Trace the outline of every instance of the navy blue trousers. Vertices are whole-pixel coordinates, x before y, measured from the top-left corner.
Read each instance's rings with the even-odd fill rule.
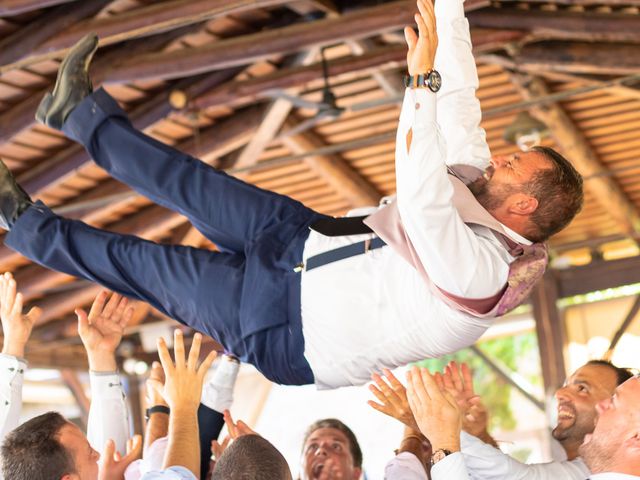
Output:
[[[260,189],[225,174],[134,129],[115,101],[102,89],[84,99],[66,120],[63,130],[67,136],[82,144],[97,163],[116,178],[157,203],[182,214],[223,252],[173,245],[163,245],[90,227],[84,223],[58,217],[40,202],[23,213],[5,239],[5,244],[43,266],[99,283],[112,290],[147,302],[171,317],[217,340],[229,351],[243,360],[256,366],[267,378],[282,384],[313,384],[313,375],[304,355],[300,307],[300,275],[292,270],[301,261],[309,225],[322,216],[291,198]]]

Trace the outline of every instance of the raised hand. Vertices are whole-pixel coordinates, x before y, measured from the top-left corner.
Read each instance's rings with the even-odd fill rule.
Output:
[[[407,26],[404,31],[405,37],[408,47],[407,61],[409,74],[414,75],[424,74],[430,71],[433,67],[438,43],[438,39],[436,29],[436,21],[433,4],[432,0],[418,0],[417,4],[419,12],[415,14],[415,18],[418,28],[418,35],[412,27]]]
[[[430,441],[434,452],[440,449],[445,449],[453,452],[460,450],[461,413],[456,401],[450,393],[438,386],[434,377],[424,368],[413,367],[407,374],[408,379],[407,394],[410,406],[420,430]]]
[[[165,377],[162,366],[159,362],[155,361],[152,364],[149,376],[145,383],[147,408],[158,405],[168,406],[164,398],[161,393],[164,387]]]
[[[112,293],[110,299],[108,291],[102,291],[96,296],[88,315],[83,309],[77,308],[75,312],[78,318],[78,332],[88,354],[90,369],[94,371],[116,371],[115,352],[120,342],[126,326],[133,314],[133,308],[128,306],[128,299],[116,293]]]
[[[447,366],[442,375],[444,386],[454,397],[463,415],[463,421],[462,426],[463,430],[470,434],[483,439],[490,438],[488,432],[488,413],[480,398],[474,391],[473,384],[472,373],[468,365],[464,362],[460,364],[452,360]]]
[[[246,435],[257,435],[257,433],[250,428],[246,423],[241,420],[234,422],[229,410],[224,410],[224,419],[230,436],[232,440],[234,440],[241,436]]]
[[[16,282],[11,273],[7,272],[0,276],[0,317],[4,337],[3,344],[2,353],[18,357],[24,357],[25,346],[30,336],[32,330],[35,323],[42,313],[38,307],[31,308],[27,314],[22,315],[23,303],[23,298],[22,294],[16,292]]]
[[[141,457],[142,447],[142,436],[136,435],[127,441],[127,452],[125,456],[121,456],[116,450],[115,443],[111,440],[108,441],[100,458],[99,476],[99,480],[123,480],[125,471],[130,464]]]
[[[173,416],[175,409],[191,409],[196,412],[200,402],[203,381],[206,373],[216,356],[216,351],[211,351],[198,367],[202,335],[198,333],[194,335],[192,344],[187,358],[185,351],[183,333],[177,328],[174,332],[174,348],[175,364],[162,337],[158,338],[158,352],[165,376],[165,381],[162,387],[161,394],[171,409]]]
[[[231,437],[227,435],[221,443],[216,440],[211,441],[211,457],[213,461],[218,461],[231,442]]]
[[[409,405],[407,397],[406,389],[399,380],[395,377],[391,371],[387,369],[383,369],[383,377],[376,373],[372,374],[372,380],[376,383],[369,386],[370,391],[372,392],[380,403],[371,400],[367,402],[369,406],[391,417],[396,419],[413,430],[418,431],[419,429]]]

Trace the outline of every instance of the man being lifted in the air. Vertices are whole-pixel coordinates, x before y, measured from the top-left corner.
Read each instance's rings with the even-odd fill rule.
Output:
[[[0,213],[9,232],[4,243],[49,268],[93,280],[125,295],[146,301],[170,316],[214,338],[242,360],[253,364],[271,380],[284,384],[316,383],[321,389],[367,382],[372,371],[449,353],[472,344],[488,327],[492,319],[519,305],[545,269],[547,257],[541,242],[568,224],[582,204],[582,179],[566,160],[548,148],[491,159],[480,122],[480,107],[475,95],[478,80],[462,0],[438,0],[435,10],[429,0],[418,0],[418,35],[407,27],[409,84],[400,116],[396,148],[397,199],[363,220],[328,219],[295,201],[239,181],[134,130],[116,102],[102,89],[92,93],[87,70],[98,40],[90,35],[77,44],[62,64],[53,93],[44,98],[37,112],[38,119],[85,146],[96,162],[116,178],[157,203],[183,214],[223,252],[151,243],[138,238],[110,233],[56,216],[40,202],[34,204],[16,184],[5,166],[0,175]]]

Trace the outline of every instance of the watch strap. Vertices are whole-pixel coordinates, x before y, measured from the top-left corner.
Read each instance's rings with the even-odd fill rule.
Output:
[[[145,418],[148,420],[153,413],[163,413],[169,415],[170,413],[170,409],[168,406],[162,405],[156,405],[146,409],[145,414]]]

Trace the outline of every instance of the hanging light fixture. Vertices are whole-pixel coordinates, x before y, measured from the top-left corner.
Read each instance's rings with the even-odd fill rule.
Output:
[[[505,129],[503,137],[505,141],[515,144],[523,151],[527,151],[532,147],[540,144],[541,141],[549,135],[549,128],[543,123],[531,116],[526,110],[519,113],[513,122]]]

